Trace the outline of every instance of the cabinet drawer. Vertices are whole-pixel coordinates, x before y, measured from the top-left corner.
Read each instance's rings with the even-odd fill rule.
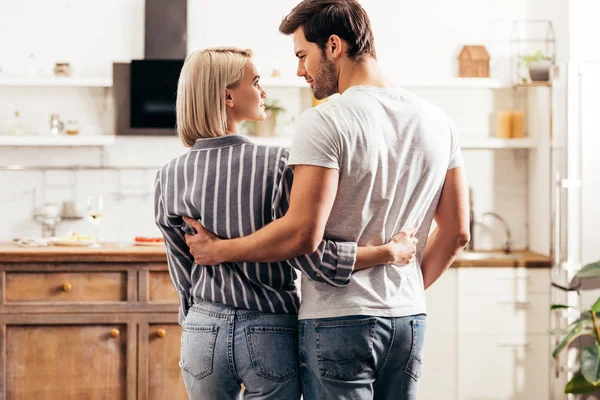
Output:
[[[506,336],[459,336],[458,385],[458,398],[462,400],[518,400],[549,399],[549,369],[551,364],[549,340],[547,336],[539,335],[508,335]]]
[[[7,272],[6,277],[6,303],[51,301],[55,302],[74,302],[78,301],[93,302],[118,302],[127,300],[127,272]]]
[[[499,268],[460,268],[458,272],[458,286],[460,294],[468,294],[513,293],[550,293],[550,269],[514,268],[497,267]]]
[[[178,304],[179,301],[177,293],[174,287],[169,274],[168,271],[149,271],[149,302],[172,303]]]
[[[496,295],[492,294],[487,296],[477,295],[460,295],[459,300],[459,307],[458,330],[460,334],[537,334],[546,334],[549,326],[550,302],[549,294],[527,294],[522,296],[506,295]]]

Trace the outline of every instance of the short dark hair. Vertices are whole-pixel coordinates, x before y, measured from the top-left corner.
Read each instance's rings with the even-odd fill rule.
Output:
[[[286,35],[291,35],[301,26],[308,42],[316,43],[323,51],[330,36],[335,34],[348,43],[348,56],[351,60],[360,61],[366,54],[376,59],[376,53],[374,43],[374,37],[372,32],[368,15],[359,3],[354,0],[303,0],[282,21],[279,28],[280,32]]]

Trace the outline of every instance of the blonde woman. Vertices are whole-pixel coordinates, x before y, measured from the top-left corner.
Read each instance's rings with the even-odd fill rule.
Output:
[[[401,233],[386,245],[357,249],[356,243],[323,240],[314,253],[272,263],[251,262],[202,265],[195,264],[185,241],[185,232],[193,234],[200,225],[222,238],[234,238],[250,234],[286,214],[294,171],[287,167],[288,150],[282,148],[254,144],[249,138],[236,134],[243,120],[261,121],[265,119],[264,102],[266,95],[260,84],[250,51],[233,48],[215,48],[195,52],[187,58],[180,75],[177,98],[177,129],[182,142],[191,149],[186,154],[171,161],[159,171],[156,181],[155,210],[156,223],[163,233],[167,247],[169,270],[180,299],[180,323],[183,327],[181,358],[181,368],[187,392],[192,399],[240,399],[242,382],[246,386],[245,399],[299,399],[300,393],[297,353],[297,317],[299,298],[295,284],[296,270],[325,285],[343,287],[349,283],[353,271],[387,263],[408,264],[415,254],[414,233]]]

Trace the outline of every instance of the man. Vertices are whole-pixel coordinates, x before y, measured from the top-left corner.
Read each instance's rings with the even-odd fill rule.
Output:
[[[426,312],[424,290],[437,280],[468,241],[468,192],[459,144],[451,122],[445,113],[430,104],[391,84],[382,73],[377,62],[373,36],[367,14],[355,0],[304,0],[281,22],[280,31],[293,37],[294,51],[299,60],[297,74],[306,79],[318,100],[339,92],[341,96],[307,111],[300,117],[290,153],[289,163],[296,168],[288,213],[250,236],[223,241],[204,230],[194,221],[198,234],[186,239],[196,263],[208,265],[228,261],[272,262],[312,252],[324,236],[371,245],[386,243],[395,233],[417,226],[418,247],[416,261],[406,266],[388,265],[352,273],[351,283],[340,289],[303,277],[299,332],[301,374],[305,399],[416,399],[422,364]],[[438,226],[429,236],[433,219]]]

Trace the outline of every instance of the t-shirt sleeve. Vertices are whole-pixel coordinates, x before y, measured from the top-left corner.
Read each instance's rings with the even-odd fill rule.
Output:
[[[460,144],[455,126],[449,119],[449,128],[451,136],[451,149],[450,160],[448,170],[454,169],[460,167],[464,165]]]
[[[309,109],[300,116],[290,150],[289,165],[310,165],[340,170],[340,149],[339,136],[333,124],[328,123],[324,117],[315,109]]]

